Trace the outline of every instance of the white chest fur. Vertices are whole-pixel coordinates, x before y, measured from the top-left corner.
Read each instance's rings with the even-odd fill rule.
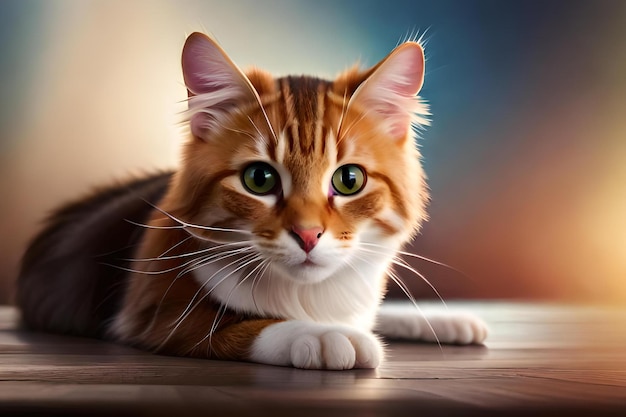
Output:
[[[233,310],[268,317],[348,325],[370,330],[374,324],[376,312],[380,303],[385,276],[389,263],[389,256],[377,256],[376,259],[354,259],[325,280],[311,284],[298,283],[288,277],[278,268],[269,267],[264,271],[259,267],[257,271],[251,273],[255,266],[252,262],[247,268],[235,263],[229,266],[214,264],[195,271],[195,279],[203,286],[204,294]]]

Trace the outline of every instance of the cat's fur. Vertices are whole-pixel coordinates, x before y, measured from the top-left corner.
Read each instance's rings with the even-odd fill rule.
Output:
[[[442,343],[481,343],[487,334],[484,324],[474,317],[447,315],[434,317],[380,310],[390,265],[399,248],[413,237],[426,217],[427,188],[414,139],[414,128],[426,124],[427,107],[416,97],[423,83],[424,59],[422,48],[415,41],[402,44],[376,66],[366,71],[348,70],[332,82],[306,76],[275,78],[257,69],[242,73],[210,38],[196,32],[189,37],[183,51],[183,73],[189,93],[189,123],[192,136],[185,149],[182,167],[174,174],[162,174],[105,190],[59,211],[26,252],[19,280],[18,300],[26,323],[37,329],[103,337],[168,354],[240,360],[308,368],[340,369],[379,366],[384,349],[372,330],[394,337],[434,340],[433,331]],[[362,190],[350,195],[341,195],[331,183],[356,187],[353,170],[365,171]],[[275,180],[277,184],[267,193],[257,190]],[[261,170],[249,166],[255,162],[269,163]],[[244,182],[249,171],[251,184]]]

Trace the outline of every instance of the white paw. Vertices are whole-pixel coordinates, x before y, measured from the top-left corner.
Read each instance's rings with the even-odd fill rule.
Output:
[[[408,308],[402,309],[381,309],[378,319],[377,332],[391,338],[405,339],[465,345],[470,344],[482,344],[488,334],[487,325],[480,319],[470,314],[455,312],[429,312],[422,314]]]
[[[378,340],[371,334],[347,326],[329,325],[299,321],[288,321],[269,326],[261,332],[252,346],[250,358],[255,362],[309,369],[331,369],[335,370],[359,368],[376,368],[380,363],[383,356],[382,346]]]
[[[438,341],[441,343],[466,345],[469,344],[481,344],[486,338],[488,334],[488,329],[486,324],[480,319],[470,314],[458,313],[448,313],[450,314],[432,315],[427,317],[430,327],[424,331],[423,340],[433,342]]]

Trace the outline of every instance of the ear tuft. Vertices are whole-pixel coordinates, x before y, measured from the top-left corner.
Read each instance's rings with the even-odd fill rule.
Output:
[[[376,113],[381,119],[382,125],[391,136],[400,140],[406,139],[411,131],[412,126],[423,126],[429,123],[427,117],[429,113],[426,105],[421,101],[417,95],[423,85],[424,75],[424,54],[420,44],[413,42],[406,42],[395,49],[372,70],[370,75],[358,88],[350,101],[351,106],[354,102],[359,108]]]
[[[258,101],[258,97],[249,81],[243,73],[228,57],[215,41],[203,34],[197,32],[191,34],[186,41],[183,49],[182,60],[183,76],[189,95],[189,108],[188,112],[192,133],[197,137],[206,138],[206,134],[218,127],[225,117],[239,105],[250,102]]]

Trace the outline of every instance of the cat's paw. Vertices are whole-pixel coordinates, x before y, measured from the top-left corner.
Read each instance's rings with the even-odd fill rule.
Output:
[[[298,321],[288,321],[269,326],[261,332],[252,346],[250,359],[255,362],[309,369],[331,369],[335,370],[359,368],[376,368],[381,362],[383,355],[382,346],[373,334],[345,326],[329,325]]]
[[[378,317],[377,332],[391,338],[415,340],[463,345],[474,344],[482,344],[488,335],[488,327],[482,320],[471,314],[455,312],[428,312],[423,314],[407,309],[402,310],[382,310]]]
[[[431,326],[424,330],[422,339],[426,341],[433,342],[439,341],[440,343],[465,345],[470,344],[482,344],[488,335],[488,327],[482,320],[475,316],[465,313],[450,313],[446,314],[434,314],[426,317]]]

